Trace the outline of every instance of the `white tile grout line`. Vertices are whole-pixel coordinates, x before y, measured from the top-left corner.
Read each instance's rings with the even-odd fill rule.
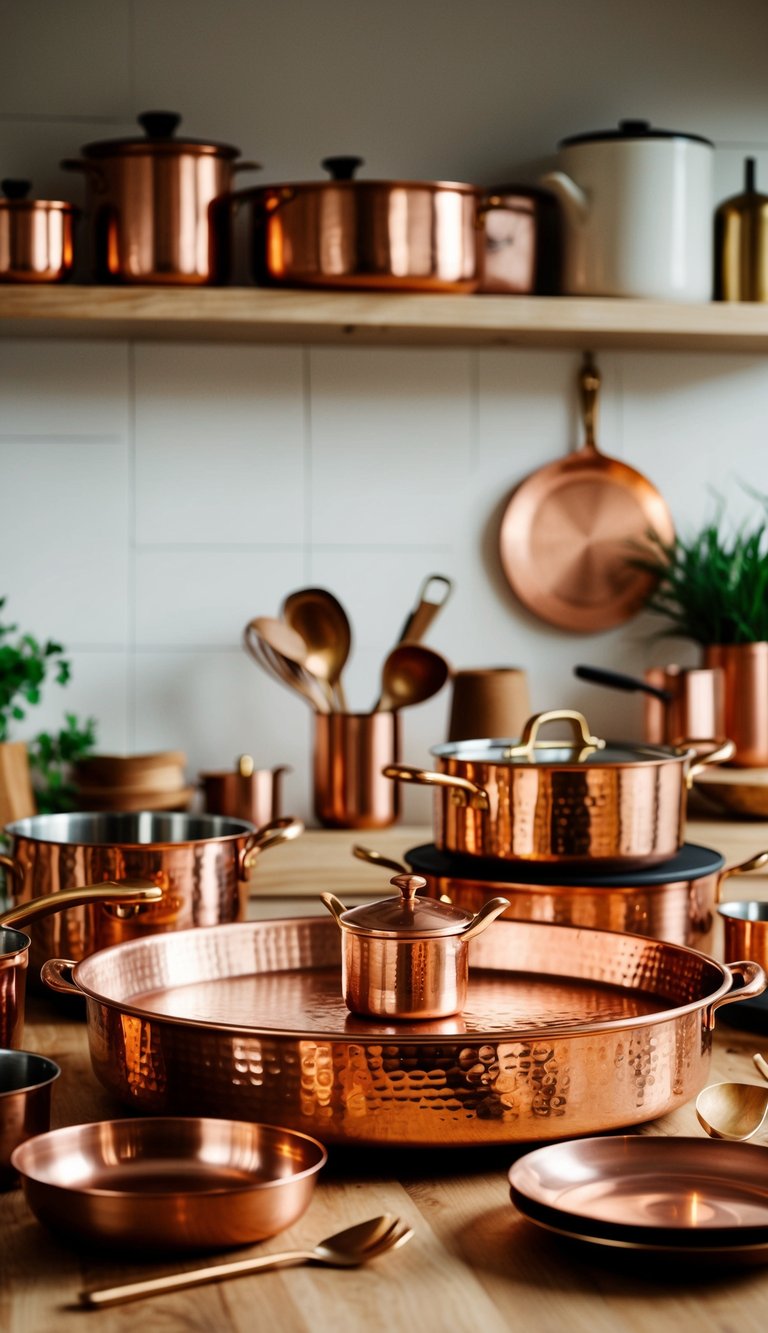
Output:
[[[129,754],[135,747],[137,705],[136,660],[137,617],[136,594],[136,556],[137,552],[136,529],[136,383],[135,346],[133,342],[127,342],[128,399],[129,498],[128,533],[129,558],[127,562],[127,585],[126,592],[128,615],[127,690],[127,737]]]

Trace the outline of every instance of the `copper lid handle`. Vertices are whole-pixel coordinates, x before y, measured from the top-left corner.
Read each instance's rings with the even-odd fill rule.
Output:
[[[389,882],[400,891],[406,904],[412,907],[417,893],[427,885],[426,879],[421,876],[407,873],[405,874],[397,874]]]
[[[525,723],[519,743],[505,751],[505,758],[532,756],[536,747],[538,735],[542,727],[553,721],[564,721],[571,725],[575,735],[585,750],[599,750],[605,748],[606,741],[591,734],[585,716],[577,710],[565,709],[545,711],[534,715]]]

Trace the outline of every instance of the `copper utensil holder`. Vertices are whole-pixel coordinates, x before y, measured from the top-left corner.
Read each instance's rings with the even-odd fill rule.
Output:
[[[250,772],[240,770],[200,773],[200,782],[203,792],[204,809],[208,813],[249,821],[260,827],[280,817],[282,801],[282,775],[292,769],[284,765],[269,769],[255,769]]]
[[[727,730],[725,704],[725,677],[721,667],[686,668],[670,665],[663,668],[651,668],[644,673],[644,679],[649,685],[668,692],[672,697],[668,703],[649,695],[645,698],[644,721],[645,739],[652,744],[676,744],[688,738],[707,739],[731,737],[731,732]]]
[[[731,645],[714,645],[705,649],[704,658],[707,667],[721,667],[724,674],[724,734],[733,740],[737,750],[731,762],[735,767],[768,767],[768,642]]]
[[[517,737],[531,713],[528,685],[525,670],[517,667],[492,667],[457,670],[453,676],[451,705],[447,741],[454,741],[480,738]]]
[[[382,776],[382,769],[396,761],[400,751],[400,733],[399,718],[396,710],[365,714],[347,713],[314,714],[313,790],[315,815],[323,826],[335,828],[373,829],[389,827],[399,816],[399,786]]]

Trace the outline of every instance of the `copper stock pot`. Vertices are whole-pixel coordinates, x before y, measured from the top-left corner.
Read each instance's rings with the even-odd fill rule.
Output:
[[[3,196],[0,200],[0,282],[37,283],[61,281],[72,273],[74,259],[74,224],[79,211],[70,203],[59,200],[29,200],[30,181],[5,179],[0,184]]]
[[[592,865],[603,870],[658,864],[674,856],[682,845],[687,788],[700,765],[725,760],[734,752],[732,742],[702,745],[656,746],[607,741],[592,735],[582,713],[565,709],[539,713],[528,720],[519,740],[480,739],[444,744],[431,749],[440,764],[436,772],[403,765],[389,765],[383,772],[392,779],[433,786],[436,790],[435,844],[442,850],[496,858]],[[564,722],[573,734],[571,739],[539,740],[539,733],[546,724]]]
[[[244,200],[251,205],[252,269],[256,283],[269,286],[382,289],[465,293],[477,291],[483,275],[484,221],[489,211],[519,207],[517,197],[510,203],[471,184],[441,181],[357,180],[353,175],[363,160],[356,157],[329,157],[321,164],[332,175],[330,180],[266,186],[238,192],[231,197],[235,208]]]
[[[162,889],[162,899],[126,920],[86,898],[83,904],[44,921],[35,931],[31,957],[37,969],[54,953],[65,952],[78,960],[103,947],[148,934],[237,921],[244,913],[243,887],[248,882],[253,864],[262,852],[303,832],[302,823],[286,816],[258,829],[249,823],[222,817],[146,812],[134,813],[81,813],[32,816],[6,826],[11,855],[0,855],[0,863],[12,870],[18,905],[31,904],[43,894],[57,893],[89,883],[140,879]]]
[[[94,276],[97,280],[144,284],[200,285],[218,281],[223,260],[221,234],[226,215],[217,208],[220,198],[232,191],[235,172],[256,169],[256,164],[238,160],[240,150],[228,144],[173,137],[181,118],[174,112],[150,111],[137,117],[146,137],[98,141],[83,146],[81,158],[63,160],[62,167],[85,172]]]

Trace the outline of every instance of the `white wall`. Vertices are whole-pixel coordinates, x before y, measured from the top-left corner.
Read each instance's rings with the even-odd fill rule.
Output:
[[[441,570],[456,578],[456,594],[429,637],[457,666],[513,662],[529,668],[534,707],[581,702],[598,729],[638,734],[640,706],[571,681],[572,664],[587,660],[636,671],[656,661],[696,659],[693,646],[655,643],[648,616],[594,638],[557,633],[520,608],[505,585],[495,550],[499,517],[510,490],[526,473],[579,443],[575,354],[567,352],[234,347],[2,341],[0,345],[0,592],[9,596],[7,612],[37,634],[60,636],[74,657],[74,680],[65,692],[53,686],[25,732],[58,722],[66,707],[98,716],[101,749],[185,748],[190,769],[228,766],[239,751],[252,750],[260,764],[293,763],[286,794],[295,812],[307,814],[310,717],[302,702],[263,677],[238,646],[242,626],[252,614],[275,614],[283,594],[303,583],[326,584],[340,596],[354,621],[355,645],[347,680],[353,706],[368,707],[377,693],[378,668],[425,573]],[[564,135],[636,115],[717,141],[715,201],[738,190],[744,153],[755,153],[768,191],[768,11],[763,0],[741,0],[727,8],[687,3],[586,0],[387,0],[217,0],[0,0],[5,59],[0,91],[0,171],[32,177],[37,195],[77,198],[80,185],[57,164],[89,140],[131,132],[134,113],[157,105],[181,110],[189,134],[231,141],[264,163],[263,180],[310,179],[327,153],[360,152],[373,175],[497,181],[532,178]],[[735,514],[752,510],[739,481],[767,490],[768,365],[748,355],[602,354],[604,387],[599,436],[605,449],[642,469],[666,495],[680,529],[691,529],[712,508],[710,487],[724,491]],[[420,762],[445,730],[447,695],[404,716],[405,757]],[[428,817],[424,793],[407,792],[406,817]]]

